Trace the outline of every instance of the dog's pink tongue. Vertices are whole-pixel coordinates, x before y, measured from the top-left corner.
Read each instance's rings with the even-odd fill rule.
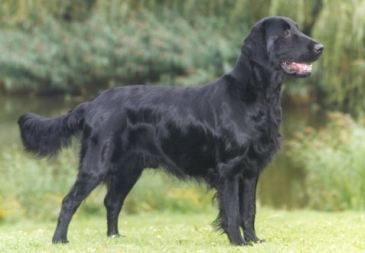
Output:
[[[312,69],[312,65],[308,64],[293,62],[291,62],[290,65],[289,64],[291,70],[297,72],[295,73],[301,74],[310,73]]]

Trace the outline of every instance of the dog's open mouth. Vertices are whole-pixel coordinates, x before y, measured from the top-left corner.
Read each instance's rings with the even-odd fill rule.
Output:
[[[311,74],[312,68],[312,64],[306,63],[302,63],[291,61],[285,61],[281,63],[281,66],[284,71],[289,74],[294,74],[302,76],[305,76]]]

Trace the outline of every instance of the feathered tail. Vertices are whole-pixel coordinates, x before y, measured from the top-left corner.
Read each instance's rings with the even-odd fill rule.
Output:
[[[57,117],[50,118],[41,116],[34,113],[27,113],[21,116],[18,121],[22,141],[25,149],[42,157],[55,155],[61,148],[71,144],[71,137],[82,130],[83,126],[85,108],[87,103],[83,103],[78,106],[67,114]]]

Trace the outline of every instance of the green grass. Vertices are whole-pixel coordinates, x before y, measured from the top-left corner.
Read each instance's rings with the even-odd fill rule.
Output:
[[[214,231],[210,224],[216,214],[212,211],[205,213],[187,215],[175,213],[153,213],[134,215],[125,215],[121,218],[120,225],[123,236],[118,238],[107,238],[105,234],[105,220],[101,217],[95,217],[76,216],[70,226],[69,235],[70,244],[66,245],[52,245],[50,241],[55,224],[55,222],[36,223],[30,220],[24,220],[15,224],[7,223],[0,225],[0,252],[103,252],[213,252],[321,252],[365,252],[365,231],[364,227],[365,219],[365,212],[352,212],[330,213],[307,211],[279,211],[260,209],[258,213],[257,222],[258,235],[266,239],[265,243],[243,248],[229,245],[226,236]]]

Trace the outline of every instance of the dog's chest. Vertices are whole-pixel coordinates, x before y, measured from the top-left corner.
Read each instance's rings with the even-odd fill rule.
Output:
[[[280,102],[280,97],[272,97],[269,99],[263,99],[244,107],[244,110],[235,110],[230,123],[224,124],[228,126],[235,126],[226,131],[226,136],[225,147],[220,150],[224,150],[222,157],[224,157],[226,161],[238,157],[242,157],[241,163],[247,164],[250,167],[257,167],[262,168],[270,161],[275,152],[279,149],[281,136],[280,133],[280,125],[282,117],[282,112]]]
[[[266,139],[274,141],[279,134],[280,136],[279,129],[282,118],[282,111],[280,103],[280,97],[272,97],[258,102],[252,106],[248,111],[246,116],[247,124],[253,127],[254,136],[259,140]]]

